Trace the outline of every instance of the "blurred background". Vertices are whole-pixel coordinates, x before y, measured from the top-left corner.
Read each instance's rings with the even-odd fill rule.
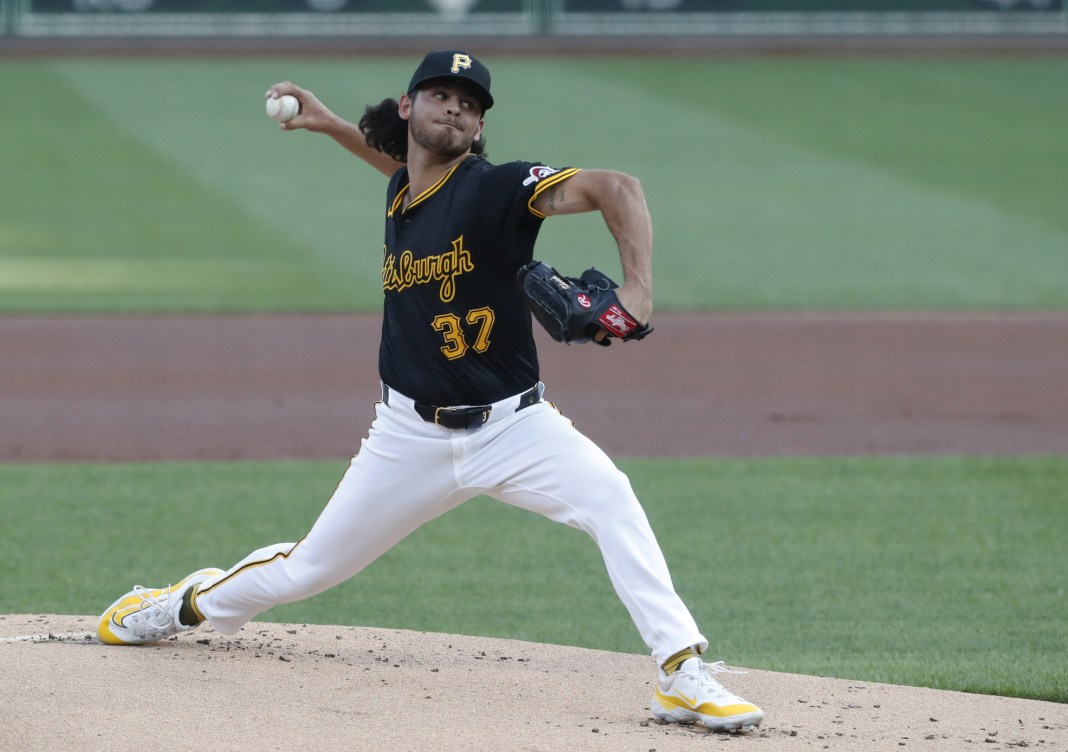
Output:
[[[630,35],[677,34],[948,33],[1057,33],[1065,30],[1062,0],[156,0],[4,0],[4,33],[20,37],[63,36],[143,36],[194,35],[217,36],[307,35],[320,36],[385,34],[389,35],[466,34],[493,36],[624,34]]]

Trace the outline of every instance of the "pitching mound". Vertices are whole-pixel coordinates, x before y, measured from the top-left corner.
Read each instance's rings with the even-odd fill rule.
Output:
[[[709,745],[767,751],[824,749],[857,751],[898,749],[941,750],[1068,749],[1068,720],[1063,706],[1050,703],[758,671],[726,678],[723,683],[766,708],[767,720],[757,731],[716,735],[699,728],[664,725],[650,718],[647,709],[653,675],[651,659],[641,656],[497,639],[372,628],[254,623],[233,638],[206,629],[155,646],[123,648],[101,646],[92,638],[93,616],[0,615],[0,671],[4,677],[6,707],[0,721],[0,748],[24,750],[85,749],[129,749],[476,750],[691,750]]]

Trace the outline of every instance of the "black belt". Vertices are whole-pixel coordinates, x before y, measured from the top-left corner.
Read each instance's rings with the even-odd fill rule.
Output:
[[[413,405],[416,412],[427,422],[433,423],[447,429],[467,429],[480,427],[488,421],[492,410],[492,405],[457,407],[442,407],[414,401]],[[535,385],[532,389],[520,395],[519,404],[514,411],[517,412],[538,402],[539,398],[539,385]],[[389,404],[389,387],[383,384],[383,403]]]

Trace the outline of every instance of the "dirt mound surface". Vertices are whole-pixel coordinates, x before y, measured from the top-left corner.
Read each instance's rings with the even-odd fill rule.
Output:
[[[372,628],[252,623],[235,637],[225,637],[206,628],[154,646],[123,648],[103,646],[92,639],[95,618],[82,616],[0,615],[0,667],[9,691],[0,723],[0,748],[14,750],[97,749],[123,750],[170,749],[442,750],[580,750],[673,752],[711,746],[765,751],[914,749],[926,752],[965,750],[1068,749],[1068,717],[1058,704],[760,671],[725,676],[725,685],[769,710],[764,724],[754,731],[730,735],[658,723],[647,712],[655,666],[648,657],[497,639]]]

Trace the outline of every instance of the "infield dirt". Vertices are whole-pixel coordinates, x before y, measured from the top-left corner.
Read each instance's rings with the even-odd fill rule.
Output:
[[[559,345],[538,332],[546,396],[612,456],[651,456],[913,454],[1063,454],[1068,452],[1068,318],[1066,313],[733,313],[713,315],[656,314],[656,332],[641,342],[604,347]],[[111,460],[317,459],[350,457],[371,422],[379,392],[377,366],[379,315],[245,316],[0,317],[0,461]]]

